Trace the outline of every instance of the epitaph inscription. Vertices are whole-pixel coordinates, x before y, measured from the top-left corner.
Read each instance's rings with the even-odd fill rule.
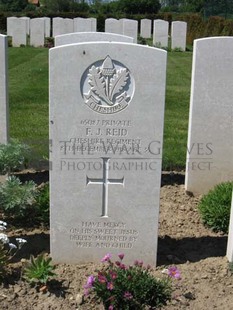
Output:
[[[83,95],[84,102],[94,111],[103,114],[110,114],[119,112],[126,108],[129,104],[132,99],[133,95],[133,80],[128,69],[122,64],[116,61],[112,60],[110,56],[107,56],[103,61],[99,61],[94,64],[84,72],[81,83],[81,91]]]

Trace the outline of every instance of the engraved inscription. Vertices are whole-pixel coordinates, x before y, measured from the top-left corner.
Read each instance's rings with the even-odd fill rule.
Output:
[[[89,178],[87,175],[87,179],[86,184],[101,184],[102,186],[102,217],[108,217],[108,185],[124,185],[124,177],[120,179],[110,179],[108,176],[109,167],[108,166],[110,158],[102,158],[103,160],[103,178]]]
[[[133,96],[133,88],[134,90],[133,80],[128,69],[122,64],[116,61],[112,60],[110,56],[108,56],[100,63],[99,61],[94,64],[84,72],[81,81],[81,90],[85,104],[94,111],[103,114],[111,114],[116,113],[126,108],[131,100]]]
[[[74,227],[70,229],[70,241],[75,242],[77,247],[84,248],[88,248],[92,247],[97,248],[112,248],[127,249],[131,249],[137,241],[139,234],[138,230],[134,229],[129,229],[126,227],[126,223],[120,222],[82,222],[79,226],[74,228]]]

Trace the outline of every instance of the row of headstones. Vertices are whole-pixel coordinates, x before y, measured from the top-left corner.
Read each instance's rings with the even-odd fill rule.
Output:
[[[166,63],[166,52],[155,48],[120,42],[121,37],[113,39],[116,34],[111,37],[94,38],[94,33],[88,43],[74,44],[74,40],[59,43],[60,47],[50,50],[50,138],[53,142],[53,151],[51,157],[54,166],[50,176],[51,196],[51,251],[57,261],[72,262],[98,259],[110,248],[114,253],[124,249],[130,258],[145,255],[145,260],[154,264],[156,255],[160,183],[161,171],[161,147],[163,139]],[[233,179],[233,127],[232,117],[233,37],[219,37],[196,40],[194,44],[188,146],[186,178],[186,190],[195,193],[205,193],[216,184]],[[3,142],[7,140],[7,95],[6,36],[1,36],[1,110],[1,138]],[[229,240],[228,257],[232,259],[232,246]],[[231,223],[229,237],[232,241],[233,230]],[[80,41],[86,42],[87,38],[83,37]]]
[[[26,45],[27,39],[27,35],[30,35],[30,45],[37,47],[45,45],[44,44],[45,37],[50,37],[51,30],[50,27],[50,18],[39,18],[31,19],[27,17],[18,18],[14,17],[9,17],[7,20],[7,35],[12,37],[12,45],[16,47],[22,45]],[[72,19],[56,17],[57,18],[53,18],[52,35],[54,37],[64,34],[78,32],[97,32],[96,18],[76,18]],[[134,43],[137,43],[138,31],[138,22],[134,20],[124,19],[118,20],[110,18],[105,20],[105,32],[120,34],[133,37]],[[187,26],[186,22],[174,21],[176,22],[172,22],[171,33],[171,48],[174,49],[178,48],[184,51],[186,47],[186,38]],[[169,29],[169,24],[167,21],[159,20],[154,20],[153,25],[153,45],[159,47],[168,47]],[[141,19],[140,36],[144,38],[151,38],[152,30],[152,21],[148,19]]]

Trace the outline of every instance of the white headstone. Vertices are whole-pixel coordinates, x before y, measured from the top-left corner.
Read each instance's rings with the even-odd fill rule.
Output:
[[[157,19],[158,20],[154,20],[153,29],[153,45],[159,47],[168,47],[168,35],[169,25],[168,21]]]
[[[3,35],[0,35],[0,88],[0,142],[1,144],[5,144],[8,142],[9,138],[9,128],[8,121],[9,123],[8,98],[8,64],[7,51],[8,45],[7,36]]]
[[[189,123],[187,156],[186,165],[186,174],[185,187],[187,191],[199,194],[206,193],[217,184],[225,181],[229,181],[233,180],[233,121],[232,107],[233,89],[233,37],[216,37],[194,40],[194,46],[192,76]]]
[[[45,37],[51,37],[51,19],[48,17],[43,17],[45,24]]]
[[[69,44],[85,42],[110,41],[108,42],[124,42],[133,43],[133,38],[121,35],[109,33],[93,32],[77,32],[79,33],[75,33],[64,35],[56,36],[55,39],[55,46],[59,46]]]
[[[105,20],[105,32],[110,33],[122,34],[122,29],[121,22],[118,20],[113,18],[109,18]]]
[[[229,261],[229,262],[233,262],[233,193],[232,195],[232,199],[231,210],[230,219],[228,235],[227,254],[226,255]]]
[[[89,18],[87,19],[91,21],[91,32],[96,32],[97,30],[97,19],[95,18]]]
[[[159,205],[164,114],[166,68],[166,52],[162,50],[135,44],[121,43],[94,42],[60,46],[50,49],[50,136],[53,146],[50,159],[52,166],[50,173],[51,239],[51,254],[55,262],[78,263],[92,261],[98,262],[107,253],[117,254],[123,251],[126,255],[126,263],[142,258],[146,263],[155,264],[157,251]]]
[[[31,19],[30,26],[30,45],[36,47],[42,47],[44,46],[45,38],[45,22],[43,18],[33,18],[35,19]]]
[[[26,29],[27,35],[30,35],[30,18],[28,17],[20,17],[20,19],[22,19],[26,21]]]
[[[173,23],[172,21],[171,36],[171,47],[172,49],[176,49],[177,48],[183,50],[181,51],[185,51],[186,47],[186,43],[187,27],[187,22],[175,21]]]
[[[140,36],[143,38],[151,38],[152,23],[150,19],[142,19],[140,25]]]
[[[63,32],[60,34],[64,34],[73,33],[74,31],[74,26],[73,19],[72,19],[67,18],[63,19],[63,24],[64,24],[63,28]]]
[[[17,20],[17,17],[7,17],[7,34],[8,36],[12,36],[12,34],[14,26],[14,21]]]
[[[73,23],[74,21],[74,32],[92,32],[93,26],[93,21],[91,19],[78,17],[79,18],[74,18]]]
[[[55,17],[54,19],[53,17],[52,24],[52,36],[55,37],[55,36],[63,34],[63,18],[59,17]]]
[[[134,43],[137,43],[138,29],[138,21],[134,20],[126,19],[124,19],[122,20],[123,24],[123,35],[130,36],[128,37],[133,37],[134,41]]]
[[[20,18],[16,18],[18,19],[13,21],[12,38],[12,46],[14,47],[18,47],[21,45],[26,45],[27,43],[27,20]]]

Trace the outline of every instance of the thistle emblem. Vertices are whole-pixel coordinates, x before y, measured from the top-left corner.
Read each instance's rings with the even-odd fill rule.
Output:
[[[86,81],[86,86],[89,89],[87,93],[83,92],[83,97],[86,104],[93,110],[99,113],[105,114],[109,114],[118,112],[124,109],[128,106],[129,102],[132,98],[132,90],[130,90],[130,86],[132,82],[129,71],[126,67],[122,66],[114,64],[114,61],[108,55],[103,61],[101,66],[92,65],[88,71]]]

